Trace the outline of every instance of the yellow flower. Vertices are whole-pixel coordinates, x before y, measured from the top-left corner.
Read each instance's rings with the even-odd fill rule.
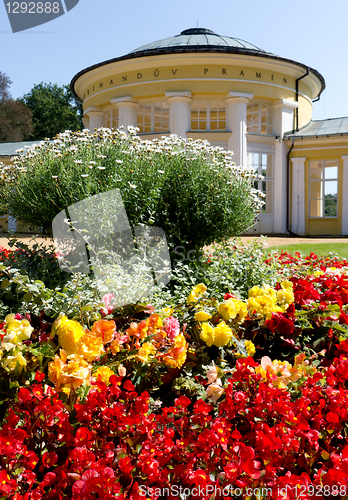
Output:
[[[214,342],[213,342],[215,346],[220,347],[225,346],[231,339],[233,335],[231,328],[227,326],[225,322],[221,321],[215,329],[214,327]]]
[[[122,346],[122,345],[118,339],[116,339],[111,342],[111,343],[108,350],[111,351],[112,354],[116,355],[121,350]]]
[[[256,286],[253,287],[253,288],[249,290],[249,297],[257,297],[260,293],[260,288]]]
[[[156,353],[156,349],[153,344],[149,343],[150,342],[146,342],[139,348],[138,353],[136,356],[140,361],[144,362],[148,362],[148,360],[149,356],[153,355]]]
[[[196,321],[201,322],[206,321],[212,317],[210,314],[202,310],[195,313],[194,317]]]
[[[27,319],[17,320],[14,314],[10,314],[6,316],[5,321],[6,334],[3,339],[3,342],[9,342],[14,344],[18,344],[18,343],[29,339],[34,328],[32,327]]]
[[[100,380],[106,384],[107,385],[111,384],[109,380],[112,375],[116,375],[115,374],[109,367],[105,366],[100,366],[93,375],[97,379],[95,380]]]
[[[76,353],[77,346],[81,338],[85,333],[85,331],[81,324],[74,320],[70,320],[65,316],[57,319],[53,326],[55,332],[58,336],[59,343],[68,355]]]
[[[281,288],[277,293],[277,299],[278,303],[282,305],[282,309],[285,311],[287,309],[288,305],[292,303],[294,300],[293,286],[292,282],[286,280],[281,283]]]
[[[224,346],[232,339],[233,335],[232,329],[222,320],[218,325],[218,326],[214,328],[208,323],[202,323],[202,329],[200,334],[200,338],[210,347],[213,345],[220,347]]]
[[[165,308],[163,308],[160,312],[161,314],[164,318],[172,316],[173,312],[174,312],[174,308],[170,308],[169,306]]]
[[[20,354],[18,354],[14,356],[9,356],[2,361],[2,365],[5,370],[10,373],[14,373],[16,370],[16,366],[19,373],[20,374],[27,365],[27,362],[25,358]]]
[[[272,316],[272,312],[283,312],[283,309],[277,305],[277,294],[275,290],[267,285],[264,285],[261,289],[257,287],[253,287],[249,292],[249,298],[247,302],[247,307],[250,314],[257,314],[259,317],[266,316],[266,319],[270,319]]]
[[[253,357],[256,352],[255,346],[252,341],[247,340],[245,341],[245,345],[248,355],[252,357]]]
[[[81,338],[76,348],[76,354],[83,356],[87,361],[92,362],[97,358],[104,352],[103,339],[100,337],[96,336],[92,333],[87,331]]]
[[[229,321],[234,320],[239,323],[243,322],[248,313],[247,308],[245,303],[238,299],[231,298],[224,302],[219,305],[218,310],[220,314],[225,321]]]
[[[203,284],[201,283],[194,287],[188,297],[187,300],[188,303],[193,303],[197,301],[203,294],[207,289],[207,287]]]
[[[214,328],[208,323],[203,323],[202,325],[202,329],[200,334],[200,338],[210,347],[213,344],[214,340]]]

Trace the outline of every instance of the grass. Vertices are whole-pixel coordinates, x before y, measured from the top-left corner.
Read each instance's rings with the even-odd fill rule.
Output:
[[[331,252],[338,254],[339,256],[348,260],[348,243],[314,243],[312,244],[308,243],[303,244],[294,244],[271,247],[269,246],[265,248],[265,253],[268,255],[270,251],[276,251],[280,253],[282,250],[286,251],[294,257],[297,251],[303,256],[307,256],[312,252],[319,256],[326,255]]]

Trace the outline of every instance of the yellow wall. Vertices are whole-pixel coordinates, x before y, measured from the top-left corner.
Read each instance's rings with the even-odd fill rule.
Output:
[[[254,56],[242,56],[238,54],[217,54],[171,54],[125,60],[98,67],[82,75],[75,83],[75,90],[83,101],[85,110],[91,107],[103,107],[109,105],[111,100],[128,95],[136,99],[165,99],[165,93],[173,91],[189,91],[193,94],[217,94],[224,98],[229,92],[252,93],[257,99],[284,99],[295,100],[296,79],[303,75],[303,69],[292,63]],[[305,126],[312,119],[312,100],[320,90],[319,80],[311,74],[299,82],[299,127]]]

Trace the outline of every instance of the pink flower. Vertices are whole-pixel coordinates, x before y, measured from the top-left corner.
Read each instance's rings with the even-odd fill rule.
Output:
[[[209,369],[206,374],[206,375],[208,379],[208,383],[211,384],[216,381],[216,380],[218,377],[218,371],[213,361],[213,365],[208,367]]]
[[[119,364],[118,371],[119,376],[123,377],[126,376],[126,368],[121,364],[120,366]]]
[[[108,293],[103,296],[102,301],[104,304],[107,311],[107,314],[110,314],[113,310],[115,306],[114,303],[115,295],[111,293]]]
[[[206,392],[207,397],[214,401],[214,402],[218,400],[220,396],[224,393],[224,389],[221,385],[221,380],[217,378],[216,382],[211,384],[207,387]]]
[[[180,333],[180,325],[178,319],[171,316],[165,319],[165,327],[168,337],[172,342],[176,336]]]

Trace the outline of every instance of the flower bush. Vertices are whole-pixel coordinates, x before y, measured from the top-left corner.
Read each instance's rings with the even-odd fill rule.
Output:
[[[100,129],[93,134],[86,131],[74,133],[68,131],[59,135],[52,141],[45,141],[28,150],[14,161],[13,166],[0,166],[0,191],[4,210],[46,234],[50,234],[52,221],[59,212],[79,201],[116,188],[120,189],[128,217],[132,226],[143,224],[164,229],[172,254],[178,245],[184,249],[185,261],[190,250],[199,249],[214,242],[223,241],[244,231],[252,225],[263,203],[262,194],[253,187],[254,174],[234,165],[230,154],[221,148],[213,148],[205,141],[179,138],[175,136],[165,137],[151,141],[144,141],[137,137],[135,129],[129,128],[128,133],[118,130]]]
[[[77,315],[74,319],[61,313],[55,319],[31,313],[8,313],[0,327],[0,379],[2,418],[0,437],[0,499],[122,499],[198,498],[247,499],[348,498],[348,388],[348,284],[347,263],[332,257],[319,259],[313,254],[308,259],[292,258],[284,254],[265,261],[281,271],[278,282],[253,285],[246,298],[229,292],[221,298],[213,297],[205,283],[195,284],[184,301],[156,311],[150,304],[129,306],[121,310],[113,309],[111,296],[105,296],[99,307],[99,318]]]

